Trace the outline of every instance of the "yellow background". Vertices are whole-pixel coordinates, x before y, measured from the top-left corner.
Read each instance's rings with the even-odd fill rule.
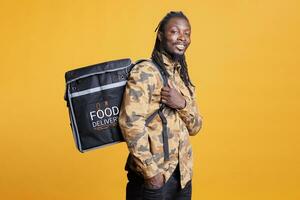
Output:
[[[0,165],[0,199],[37,200],[117,200],[125,199],[126,174],[123,168],[128,151],[124,143],[82,154],[76,150],[71,132],[66,104],[63,99],[65,86],[64,72],[78,67],[110,60],[129,57],[135,60],[149,57],[155,41],[155,29],[160,19],[170,10],[181,10],[189,17],[192,27],[192,43],[187,52],[187,59],[192,80],[196,86],[199,107],[204,118],[204,126],[198,136],[192,138],[194,158],[193,200],[255,200],[296,200],[300,199],[299,185],[300,175],[299,141],[300,93],[299,71],[300,57],[300,3],[296,0],[244,0],[158,1],[43,0],[1,0],[0,7],[1,36],[0,83],[1,90],[0,107],[1,132],[0,145],[1,158]]]

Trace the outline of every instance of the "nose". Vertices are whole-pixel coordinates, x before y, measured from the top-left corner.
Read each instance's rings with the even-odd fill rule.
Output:
[[[181,41],[186,41],[187,40],[186,36],[182,33],[179,34],[177,39]]]

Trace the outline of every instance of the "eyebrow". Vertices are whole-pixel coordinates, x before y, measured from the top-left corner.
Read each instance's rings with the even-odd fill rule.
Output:
[[[175,28],[173,27],[178,28],[178,26],[176,25],[174,25],[170,27],[170,29]],[[190,31],[191,29],[191,27],[186,27],[188,28],[184,29]]]

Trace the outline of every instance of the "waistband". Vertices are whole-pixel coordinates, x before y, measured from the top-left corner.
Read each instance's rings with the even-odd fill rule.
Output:
[[[180,174],[179,165],[178,163],[175,169],[171,175],[173,177],[178,180],[180,180]],[[144,179],[142,175],[134,171],[129,168],[125,170],[129,171],[128,172],[128,175],[133,176],[140,179]]]

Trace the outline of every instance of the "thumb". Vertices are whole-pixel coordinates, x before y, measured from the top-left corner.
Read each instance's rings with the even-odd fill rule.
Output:
[[[170,80],[168,80],[168,85],[170,88],[174,88],[174,85],[172,81]]]

